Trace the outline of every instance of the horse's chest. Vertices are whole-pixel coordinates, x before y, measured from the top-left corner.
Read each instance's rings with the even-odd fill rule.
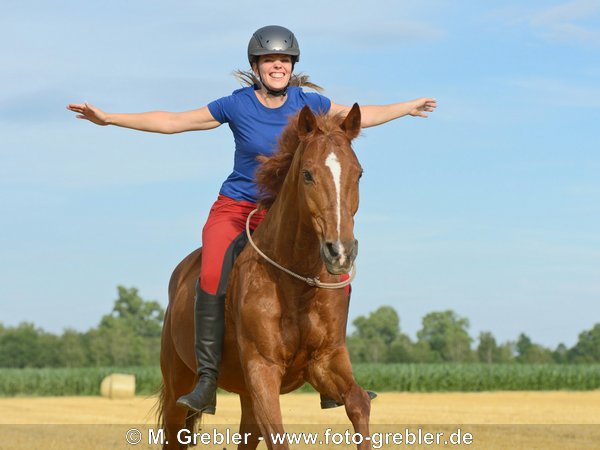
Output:
[[[327,327],[317,318],[300,318],[288,317],[283,319],[282,317],[280,331],[282,348],[285,349],[285,358],[287,363],[295,365],[307,362],[316,353],[329,345],[329,339]]]

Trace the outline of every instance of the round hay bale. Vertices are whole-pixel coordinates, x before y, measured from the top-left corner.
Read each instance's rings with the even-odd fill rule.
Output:
[[[119,398],[131,398],[135,396],[135,384],[136,386],[135,375],[114,373],[104,378],[101,383],[100,388],[101,396],[112,399]]]

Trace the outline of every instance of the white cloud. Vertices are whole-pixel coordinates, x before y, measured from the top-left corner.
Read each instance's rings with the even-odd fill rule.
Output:
[[[532,20],[532,24],[543,26],[551,26],[557,23],[562,23],[579,19],[584,19],[594,15],[596,13],[600,12],[600,0],[576,0],[548,8],[535,14]]]
[[[528,6],[510,6],[496,9],[487,15],[488,19],[500,22],[509,27],[515,27],[525,24],[541,37],[552,42],[576,42],[595,45],[600,45],[600,31],[595,23],[590,22],[600,17],[600,0],[575,0],[542,9],[535,10]]]
[[[591,44],[600,44],[600,31],[591,25],[585,25],[581,22],[600,15],[600,0],[577,0],[558,5],[544,10],[537,13],[532,17],[530,23],[535,28],[546,38],[553,41],[576,41]]]

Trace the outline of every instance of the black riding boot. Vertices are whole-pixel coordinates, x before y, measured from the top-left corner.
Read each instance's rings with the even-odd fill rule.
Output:
[[[321,409],[326,409],[335,408],[341,406],[345,405],[344,404],[343,402],[337,402],[333,399],[322,394],[320,396],[320,401]],[[368,394],[370,399],[372,400],[377,397],[377,393],[367,390],[367,394]]]
[[[200,288],[198,282],[196,288],[195,311],[195,347],[199,380],[196,386],[192,392],[177,399],[177,405],[202,413],[215,414],[216,404],[216,394],[219,365],[221,360],[224,326],[224,302],[222,298],[207,293]]]
[[[339,407],[344,405],[344,402],[339,402],[325,395],[320,394],[320,403],[321,409],[329,409]],[[344,329],[344,333],[346,333],[347,327],[347,323],[349,310],[349,306],[351,295],[351,288],[348,298],[348,307],[346,323]],[[372,400],[377,397],[377,393],[367,390],[367,395],[368,393],[370,399]]]

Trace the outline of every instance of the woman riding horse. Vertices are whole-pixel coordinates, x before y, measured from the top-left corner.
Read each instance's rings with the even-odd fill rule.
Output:
[[[289,119],[307,104],[314,113],[330,115],[345,115],[350,111],[350,107],[337,104],[317,93],[306,92],[298,85],[301,79],[293,75],[295,64],[299,61],[300,51],[296,37],[290,30],[280,26],[267,26],[255,31],[248,45],[248,59],[252,71],[250,75],[254,82],[251,86],[236,90],[231,95],[218,99],[199,109],[176,113],[159,111],[134,114],[119,114],[107,113],[87,103],[69,105],[68,110],[78,113],[77,118],[85,119],[99,125],[112,125],[144,131],[169,134],[198,130],[210,130],[227,122],[233,133],[235,143],[234,170],[221,186],[218,198],[212,207],[202,233],[202,265],[196,290],[195,307],[195,330],[198,383],[192,392],[179,398],[177,404],[198,412],[215,414],[217,380],[222,348],[224,321],[224,301],[230,267],[225,261],[230,259],[227,254],[233,252],[237,237],[244,234],[247,216],[255,209],[258,195],[255,180],[255,173],[258,166],[257,156],[273,154],[277,140]],[[431,98],[420,98],[415,100],[385,105],[361,106],[361,127],[372,127],[407,115],[422,117],[436,108],[436,100]],[[267,211],[263,210],[251,217],[250,228],[255,230]],[[322,395],[321,404],[324,409],[342,405]]]

